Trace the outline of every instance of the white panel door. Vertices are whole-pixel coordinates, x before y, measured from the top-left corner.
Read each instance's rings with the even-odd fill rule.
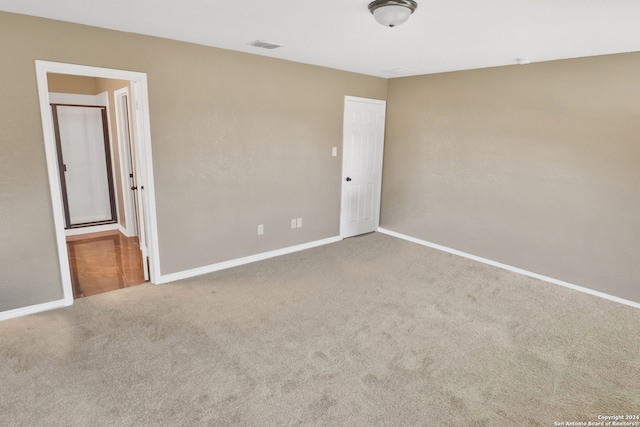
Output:
[[[345,97],[343,148],[342,199],[340,233],[343,238],[374,231],[378,228],[379,220],[385,118],[386,102],[378,100],[350,97]]]
[[[144,267],[144,275],[145,281],[149,280],[149,242],[148,240],[149,232],[147,228],[149,223],[149,215],[147,194],[145,191],[145,182],[144,177],[149,175],[146,169],[147,161],[144,147],[135,141],[142,141],[146,138],[143,126],[145,122],[142,111],[137,100],[141,99],[141,90],[140,83],[136,81],[132,81],[133,99],[133,125],[135,134],[132,155],[136,186],[136,206],[138,233],[140,248],[142,255]]]
[[[105,148],[105,136],[103,126],[103,113],[101,108],[76,106],[67,106],[57,105],[57,115],[67,197],[69,221],[71,225],[113,220],[110,192],[108,163]]]

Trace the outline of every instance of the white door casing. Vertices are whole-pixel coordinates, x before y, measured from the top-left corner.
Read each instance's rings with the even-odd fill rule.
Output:
[[[377,230],[379,223],[380,202],[383,158],[386,105],[386,101],[346,96],[345,100],[343,138],[342,199],[341,208],[340,237],[345,238]]]
[[[144,186],[145,198],[140,202],[141,214],[146,220],[145,249],[144,253],[150,276],[151,283],[158,283],[160,276],[159,251],[157,236],[157,222],[154,187],[148,97],[147,75],[144,73],[71,64],[36,60],[35,65],[44,137],[44,141],[56,236],[63,289],[63,305],[73,305],[73,294],[64,229],[64,212],[61,196],[61,187],[59,175],[53,120],[50,111],[50,101],[47,78],[48,73],[75,75],[130,81],[135,90],[131,99],[136,108],[132,125],[135,131],[136,153],[142,153],[137,160],[140,167],[138,184]],[[47,309],[57,306],[58,302],[46,303]]]

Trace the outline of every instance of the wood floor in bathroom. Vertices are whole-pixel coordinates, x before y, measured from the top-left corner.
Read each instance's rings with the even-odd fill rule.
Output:
[[[79,298],[111,291],[144,283],[144,275],[139,245],[137,237],[127,237],[118,231],[105,232],[66,237],[73,288],[74,298]]]

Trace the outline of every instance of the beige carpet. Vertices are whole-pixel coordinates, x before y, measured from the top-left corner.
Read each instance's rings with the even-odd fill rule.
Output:
[[[0,426],[263,426],[553,426],[555,422],[598,421],[598,415],[640,414],[640,310],[635,309],[382,235],[374,234],[164,286],[145,285],[79,300],[71,307],[0,323]]]

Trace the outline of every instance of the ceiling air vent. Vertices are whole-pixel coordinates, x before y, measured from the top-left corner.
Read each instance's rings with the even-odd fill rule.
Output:
[[[281,45],[259,40],[257,40],[252,42],[248,43],[250,45],[256,47],[268,49],[275,49],[281,47]]]
[[[417,71],[410,69],[402,67],[398,68],[385,70],[382,71],[389,74],[404,75],[413,74],[417,73]]]

